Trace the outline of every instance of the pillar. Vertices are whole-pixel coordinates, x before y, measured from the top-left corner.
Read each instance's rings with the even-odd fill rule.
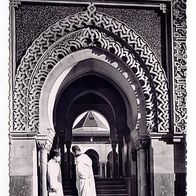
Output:
[[[102,162],[100,162],[99,167],[99,176],[102,177],[103,177],[103,171],[102,168],[103,170],[102,166]]]
[[[61,166],[62,180],[64,180],[65,172],[65,153],[64,144],[62,143],[60,147],[61,151]]]
[[[71,142],[66,142],[67,156],[67,163],[68,171],[67,169],[68,175],[67,173],[68,178],[71,178],[71,170],[70,172],[71,168],[71,161],[70,152],[71,154],[70,150],[71,146]]]
[[[129,177],[130,177],[132,173],[131,172],[131,165],[132,167],[131,162],[131,151],[130,142],[130,138],[129,140],[125,140],[126,149],[125,150],[125,157],[126,155],[124,163],[125,164],[124,175],[124,176]]]
[[[38,146],[40,162],[40,192],[42,196],[47,196],[47,178],[46,174],[47,172],[47,164],[48,160],[47,159],[48,151],[46,147],[46,142],[44,141],[38,141]]]
[[[102,176],[104,179],[106,176],[106,163],[104,163],[106,162],[102,163],[102,173],[103,171]]]
[[[118,146],[119,162],[118,161],[119,167],[119,169],[118,167],[119,171],[118,174],[119,172],[119,177],[122,177],[123,175],[123,171],[124,165],[123,164],[122,155],[123,141],[121,141],[123,140],[119,141]]]
[[[106,172],[105,166],[106,164],[102,162],[100,162],[100,176],[101,178],[105,178],[106,177],[105,170]]]
[[[115,179],[116,175],[116,170],[117,172],[116,163],[115,165],[117,157],[116,156],[116,149],[117,145],[116,142],[112,142],[112,177],[114,177]]]
[[[140,139],[136,142],[137,158],[137,176],[138,192],[138,196],[149,196],[149,192],[148,173],[148,145],[149,141],[146,139]]]
[[[178,195],[183,196],[184,194],[182,190],[180,194],[175,193],[175,183],[178,183],[178,179],[179,180],[177,176],[175,176],[175,169],[178,164],[178,168],[182,163],[182,159],[178,159],[180,157],[176,157],[176,150],[170,140],[169,139],[170,143],[166,143],[166,142],[161,140],[158,138],[152,138],[152,135],[151,138],[151,160],[152,164],[151,169],[153,172],[151,175],[151,185],[152,195],[167,195],[171,196]],[[182,152],[178,152],[180,156],[182,156]],[[177,165],[175,163],[176,158],[177,160],[178,158]],[[183,188],[181,187],[176,190],[178,191]]]
[[[9,191],[11,196],[27,196],[25,195],[32,196],[37,196],[38,194],[38,186],[37,186],[39,183],[37,177],[37,147],[34,135],[30,136],[30,133],[27,137],[27,134],[17,133],[11,133],[10,150],[9,168],[10,184],[10,189]]]

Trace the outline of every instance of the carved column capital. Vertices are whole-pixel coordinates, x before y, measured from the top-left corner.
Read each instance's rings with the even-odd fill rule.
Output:
[[[37,135],[36,139],[38,147],[40,150],[44,150],[44,149],[48,151],[49,152],[52,147],[53,139],[55,135],[55,133],[52,129],[48,128],[47,131],[47,135],[43,134],[45,135],[39,134]]]
[[[38,140],[37,143],[38,149],[41,150],[47,150],[49,152],[50,147],[49,146],[47,140]]]
[[[139,139],[135,142],[135,146],[136,150],[145,149],[149,146],[149,139],[145,138],[147,139]]]

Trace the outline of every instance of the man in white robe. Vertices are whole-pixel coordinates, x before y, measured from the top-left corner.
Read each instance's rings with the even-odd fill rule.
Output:
[[[96,192],[95,185],[94,177],[92,167],[92,160],[86,154],[82,154],[80,149],[79,146],[76,145],[72,147],[72,151],[75,157],[76,173],[76,185],[78,192],[78,196],[96,196]]]
[[[49,196],[64,196],[62,186],[62,180],[60,164],[60,152],[58,150],[54,150],[52,153],[52,159],[48,162],[47,167],[47,174],[49,186]]]

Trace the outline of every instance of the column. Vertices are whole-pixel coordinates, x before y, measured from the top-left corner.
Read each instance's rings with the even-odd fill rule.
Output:
[[[63,181],[65,177],[65,153],[64,144],[61,144],[60,148],[61,150],[61,166],[62,180]]]
[[[106,163],[104,163],[106,162],[102,163],[102,177],[105,178],[106,176]]]
[[[113,157],[112,164],[112,177],[115,178],[116,176],[116,169],[117,171],[116,164],[116,158],[117,160],[116,153],[116,149],[117,145],[116,142],[112,142],[112,159]]]
[[[124,176],[129,177],[131,176],[131,156],[130,158],[131,154],[130,139],[129,140],[125,140],[126,150],[125,155],[126,157],[124,162],[125,166],[124,172]]]
[[[103,173],[102,162],[100,162],[99,167],[100,171],[99,174],[100,172],[99,176],[102,177],[103,177]]]
[[[68,171],[67,169],[68,175],[67,173],[68,178],[71,178],[71,159],[70,154],[71,142],[66,142],[67,154],[67,163]]]
[[[123,141],[121,141],[123,140],[119,141],[118,146],[118,150],[119,158],[118,156],[119,160],[119,163],[118,161],[119,167],[119,169],[118,167],[119,171],[119,177],[122,177],[123,175],[123,167],[124,167],[122,159],[122,155]]]
[[[140,139],[136,142],[137,158],[137,174],[138,192],[138,196],[149,196],[149,187],[148,178],[148,157],[147,159],[148,153],[148,147],[149,143],[147,139]]]
[[[36,139],[38,150],[38,154],[39,172],[38,178],[39,180],[39,195],[43,196],[47,196],[47,168],[48,158],[48,154],[50,151],[52,147],[53,141],[53,137],[54,139],[55,134],[54,130],[50,128],[46,129],[48,130],[43,130],[47,133],[45,134],[41,134],[37,135]]]
[[[47,169],[47,156],[48,152],[46,148],[45,147],[45,142],[41,141],[43,142],[38,142],[39,151],[40,159],[40,191],[42,196],[47,196],[47,175],[46,177]]]

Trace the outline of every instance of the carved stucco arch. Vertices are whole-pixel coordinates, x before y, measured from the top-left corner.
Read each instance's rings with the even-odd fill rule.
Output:
[[[73,34],[69,33],[75,31],[75,34],[79,33],[78,38],[83,32],[83,36],[89,33],[91,42],[88,44],[88,48],[93,43],[92,36],[99,36],[96,38],[104,37],[104,34],[95,29],[90,29],[85,27],[93,25],[103,29],[108,32],[112,32],[116,36],[120,37],[124,41],[139,55],[149,70],[150,76],[145,76],[145,73],[137,61],[134,61],[134,55],[130,53],[129,49],[124,47],[122,51],[122,45],[118,43],[113,42],[119,50],[119,54],[115,54],[124,61],[129,67],[134,65],[136,69],[137,77],[146,77],[142,86],[148,85],[150,79],[152,80],[155,87],[155,91],[158,102],[158,111],[159,127],[157,131],[168,132],[168,120],[169,116],[168,111],[168,91],[165,73],[155,55],[145,42],[133,30],[129,28],[123,23],[103,13],[97,12],[94,6],[92,5],[88,7],[87,11],[78,13],[72,16],[70,16],[62,20],[51,26],[38,37],[29,48],[23,58],[17,72],[14,93],[14,131],[33,131],[33,130],[37,131],[35,127],[33,128],[35,121],[29,120],[29,116],[39,122],[39,112],[35,107],[39,108],[39,99],[41,90],[49,71],[59,61],[51,56],[47,59],[43,59],[49,56],[49,52],[56,46],[54,45],[61,42],[63,38],[71,40]],[[47,69],[43,70],[35,69],[41,64],[43,65],[43,60]],[[105,43],[107,46],[109,39],[112,44],[112,38],[105,36]],[[74,40],[69,42],[70,46],[78,46]],[[33,88],[36,82],[39,93]],[[153,101],[150,101],[147,106],[154,105]],[[63,50],[55,50],[59,55]],[[33,99],[27,97],[29,94],[33,95]],[[36,106],[32,108],[32,103]],[[118,71],[123,72],[123,69]],[[87,29],[79,30],[83,28]]]
[[[39,127],[40,132],[43,133],[49,127],[54,130],[53,123],[53,110],[55,103],[55,101],[58,96],[59,90],[66,79],[70,80],[71,79],[67,77],[69,74],[77,64],[83,60],[94,58],[94,59],[101,60],[105,63],[107,62],[109,66],[113,67],[116,63],[110,64],[106,61],[104,54],[103,56],[98,56],[92,52],[92,49],[82,49],[84,50],[77,51],[68,55],[64,58],[58,63],[56,65],[49,74],[42,88],[41,95],[40,94],[39,113],[39,118],[40,122]],[[141,100],[144,99],[141,94],[142,90],[139,86],[137,82],[138,81],[133,81],[129,88],[130,90],[127,90],[123,89],[123,91],[127,91],[130,94],[129,92],[132,91],[132,93],[130,93],[135,95],[135,100],[134,102],[132,97],[132,99],[130,99],[132,103],[130,103],[131,105],[136,104],[133,108],[137,110],[137,117],[136,121],[137,124],[135,128],[139,128],[139,125],[142,124],[142,126],[147,123],[146,122],[145,108],[144,101]],[[111,75],[111,80],[118,82],[116,78],[115,80],[116,75],[112,76]],[[126,77],[123,75],[120,76],[126,81]],[[137,96],[140,94],[141,96]],[[121,86],[120,82],[119,85]],[[121,74],[120,71],[119,74]],[[133,87],[134,89],[131,88]]]

